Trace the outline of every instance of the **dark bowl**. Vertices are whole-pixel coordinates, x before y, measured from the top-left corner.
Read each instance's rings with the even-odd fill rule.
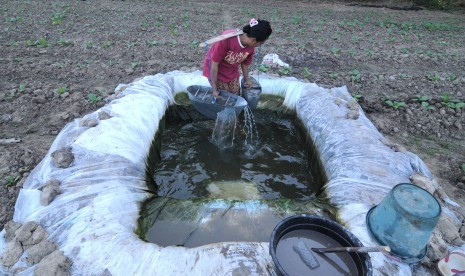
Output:
[[[363,245],[359,239],[341,225],[330,219],[321,216],[311,215],[298,215],[289,217],[280,222],[274,229],[271,236],[270,247],[270,254],[273,260],[277,274],[280,275],[288,275],[277,256],[276,251],[279,241],[287,234],[293,231],[300,230],[311,230],[322,234],[330,238],[343,247],[362,247]],[[350,254],[350,258],[353,262],[357,271],[357,275],[372,275],[372,266],[370,256],[366,253],[358,253],[353,252],[344,254]],[[315,272],[315,275],[321,275],[321,271],[320,273]]]

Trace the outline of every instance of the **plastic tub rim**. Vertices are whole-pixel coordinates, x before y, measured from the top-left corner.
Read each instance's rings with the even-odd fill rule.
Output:
[[[422,249],[420,254],[416,256],[403,256],[398,254],[391,249],[391,252],[389,253],[388,254],[398,258],[402,260],[405,263],[410,264],[414,264],[420,261],[427,255],[428,251],[428,245],[427,245]],[[369,209],[367,213],[366,218],[366,223],[368,227],[367,227],[371,236],[375,239],[377,243],[383,246],[386,246],[379,238],[376,234],[371,228],[371,225],[369,221],[370,216],[372,212],[378,205],[376,205]]]

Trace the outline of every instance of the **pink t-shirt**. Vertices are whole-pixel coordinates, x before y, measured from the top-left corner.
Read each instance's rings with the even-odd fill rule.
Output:
[[[215,43],[210,48],[204,59],[203,75],[209,79],[210,79],[210,74],[211,66],[210,57],[214,62],[219,62],[217,79],[222,82],[228,82],[240,76],[238,68],[239,68],[239,64],[244,63],[247,65],[251,65],[254,51],[254,47],[246,47],[241,44],[238,36],[234,36]],[[224,34],[236,31],[237,30],[226,30],[221,34]]]

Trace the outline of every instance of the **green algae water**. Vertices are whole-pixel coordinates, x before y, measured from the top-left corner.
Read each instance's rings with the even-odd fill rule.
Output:
[[[304,147],[298,143],[295,129],[290,120],[281,120],[273,122],[256,122],[259,137],[253,145],[243,143],[244,136],[239,126],[235,138],[235,142],[232,148],[220,149],[211,139],[214,121],[204,121],[185,124],[179,124],[168,126],[163,135],[162,142],[161,159],[155,168],[154,179],[158,186],[158,196],[180,199],[212,197],[220,198],[223,192],[225,198],[230,198],[230,193],[239,192],[234,186],[246,186],[246,194],[253,198],[274,199],[283,197],[295,199],[309,199],[316,191],[312,184],[313,180],[309,173],[311,164],[306,161]],[[237,195],[233,195],[233,199],[242,199]],[[242,183],[253,183],[247,186]]]
[[[231,129],[218,131],[218,120],[172,120],[167,116],[166,122],[157,135],[154,152],[159,152],[160,158],[147,158],[153,162],[147,165],[150,173],[148,177],[156,187],[156,196],[146,201],[142,208],[137,232],[145,240],[163,246],[177,246],[194,247],[217,242],[268,242],[275,225],[288,216],[296,214],[331,214],[331,207],[317,196],[325,177],[313,173],[319,169],[309,151],[313,150],[306,137],[295,123],[294,116],[286,116],[255,109],[252,121],[243,119],[253,114],[239,116],[238,121],[229,121],[224,125]],[[234,128],[234,136],[227,139],[227,148],[218,144],[218,133],[228,133]]]

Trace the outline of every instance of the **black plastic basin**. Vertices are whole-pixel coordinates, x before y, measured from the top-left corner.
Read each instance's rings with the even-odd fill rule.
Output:
[[[360,275],[372,275],[372,267],[370,258],[367,253],[342,252],[338,253],[328,253],[324,254],[311,252],[311,247],[359,247],[363,246],[360,240],[342,226],[334,221],[324,217],[312,215],[297,215],[285,219],[278,224],[272,232],[270,244],[270,252],[278,275],[331,275]],[[311,254],[317,261],[320,266],[312,268],[305,264],[304,257],[295,248],[295,243],[302,245],[303,241],[308,251],[304,254]]]

